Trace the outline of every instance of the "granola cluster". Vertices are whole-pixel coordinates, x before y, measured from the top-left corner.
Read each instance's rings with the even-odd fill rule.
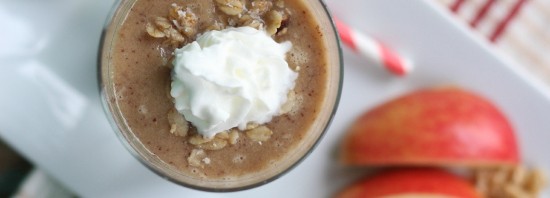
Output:
[[[240,27],[247,26],[259,29],[264,29],[271,35],[284,35],[287,31],[287,25],[290,14],[289,10],[284,8],[284,2],[280,0],[213,0],[216,6],[216,10],[226,16],[221,18],[222,20],[217,20],[201,31],[220,30],[230,27]],[[173,46],[180,47],[184,45],[188,42],[193,41],[200,30],[197,16],[190,7],[185,8],[174,3],[169,10],[168,17],[156,17],[146,25],[146,31],[148,35],[154,38],[162,39]]]
[[[531,169],[521,166],[515,167],[502,167],[490,169],[479,169],[474,171],[474,183],[479,192],[485,197],[490,198],[536,198],[547,183],[544,175],[540,169]]]
[[[147,23],[146,28],[147,33],[152,37],[157,38],[164,38],[174,46],[180,46],[184,44],[187,38],[192,40],[197,33],[198,18],[191,9],[188,8],[184,9],[183,7],[176,4],[172,4],[167,18],[163,17],[156,17],[152,23],[151,22]]]
[[[275,2],[267,0],[254,0],[250,1],[242,0],[215,0],[218,9],[227,15],[230,16],[226,22],[227,25],[232,27],[247,26],[259,29],[265,29],[269,35],[280,35],[285,34],[287,30],[286,25],[288,21],[290,13],[287,9],[283,9],[285,4],[282,0],[278,0]]]
[[[197,133],[195,129],[185,120],[183,116],[176,111],[172,109],[168,114],[168,120],[171,127],[170,131],[173,135],[186,138],[188,143],[195,146],[197,148],[207,150],[219,150],[229,145],[234,145],[238,143],[240,136],[240,131],[236,128],[221,132],[217,134],[211,138],[207,138]],[[246,129],[243,131],[246,136],[248,140],[261,143],[263,141],[268,141],[273,133],[271,129],[264,125],[248,124]]]
[[[146,25],[146,31],[148,35],[154,38],[161,39],[166,43],[174,47],[181,47],[190,42],[196,39],[197,35],[202,32],[214,30],[220,30],[230,27],[240,27],[247,26],[264,30],[273,37],[280,36],[286,34],[288,21],[291,13],[286,9],[282,0],[213,0],[216,11],[221,17],[201,29],[198,17],[190,7],[184,7],[173,3],[170,8],[167,17],[156,17]],[[185,138],[187,143],[195,147],[187,159],[189,165],[195,167],[202,167],[211,163],[207,155],[206,151],[213,151],[237,144],[239,141],[244,140],[256,142],[261,145],[262,143],[270,139],[273,133],[271,129],[264,125],[253,124],[249,124],[245,130],[232,129],[221,132],[211,138],[207,138],[197,133],[195,128],[179,113],[175,109],[168,112],[168,119],[170,126],[170,133],[179,137]],[[287,101],[283,106],[281,114],[292,114],[298,107],[301,103],[301,99],[294,91],[290,91]]]
[[[207,155],[206,151],[210,151],[219,150],[224,148],[229,145],[235,145],[239,141],[240,133],[237,129],[231,129],[231,130],[218,133],[215,137],[211,138],[206,138],[196,133],[192,135],[187,139],[187,143],[195,146],[191,153],[187,159],[189,165],[195,167],[204,167],[204,165],[210,164],[211,160]],[[269,128],[265,126],[249,125],[244,133],[249,140],[257,142],[261,145],[261,142],[269,140],[273,132]]]

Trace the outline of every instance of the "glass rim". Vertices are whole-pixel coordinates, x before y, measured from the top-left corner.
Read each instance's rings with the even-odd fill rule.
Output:
[[[246,190],[265,185],[281,177],[289,172],[304,161],[319,144],[327,132],[333,120],[338,108],[342,92],[344,73],[343,53],[339,36],[332,16],[326,4],[323,0],[311,0],[318,1],[325,15],[321,17],[327,17],[330,25],[328,29],[334,36],[334,40],[337,50],[338,66],[337,70],[339,74],[338,75],[336,91],[332,108],[326,122],[322,125],[322,130],[309,148],[297,160],[293,161],[290,165],[285,167],[279,172],[274,175],[267,178],[267,179],[250,184],[237,187],[223,188],[207,187],[181,181],[171,176],[161,167],[154,166],[153,163],[147,160],[130,141],[129,135],[135,136],[132,134],[126,134],[120,125],[121,121],[117,117],[123,116],[114,114],[122,114],[112,109],[113,108],[109,102],[109,98],[106,86],[110,83],[106,83],[104,75],[109,72],[103,68],[105,60],[105,53],[110,53],[111,49],[104,45],[109,41],[112,45],[113,38],[107,40],[109,32],[117,13],[121,8],[122,3],[129,0],[116,0],[110,11],[101,33],[98,56],[98,81],[99,89],[102,105],[108,120],[119,140],[131,154],[135,158],[142,164],[157,175],[167,180],[182,186],[193,189],[208,192],[233,192]],[[118,30],[121,24],[119,24],[113,29]]]

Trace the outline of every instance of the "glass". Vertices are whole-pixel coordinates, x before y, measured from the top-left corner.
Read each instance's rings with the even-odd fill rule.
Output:
[[[321,29],[325,34],[324,38],[328,53],[329,73],[326,96],[324,106],[307,134],[293,153],[282,159],[279,166],[263,170],[250,176],[237,177],[229,180],[217,179],[207,179],[190,176],[174,168],[149,152],[143,143],[133,134],[125,123],[121,112],[114,100],[115,92],[112,80],[113,68],[110,57],[115,53],[112,49],[118,31],[136,0],[123,0],[116,3],[103,31],[99,56],[99,74],[100,90],[105,111],[117,135],[126,147],[141,163],[160,176],[181,185],[192,188],[207,191],[225,192],[243,190],[259,186],[270,182],[285,174],[302,161],[312,151],[326,131],[336,111],[340,97],[343,77],[343,71],[342,54],[336,30],[325,4],[318,0],[303,0],[310,6],[310,10],[319,23]]]

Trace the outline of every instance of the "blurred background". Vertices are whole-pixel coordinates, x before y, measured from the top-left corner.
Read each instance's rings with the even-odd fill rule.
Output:
[[[38,82],[42,79],[50,79],[48,71],[41,72],[40,62],[54,65],[51,69],[56,73],[74,72],[79,73],[94,73],[95,56],[89,55],[96,53],[103,24],[106,19],[113,0],[92,1],[86,0],[0,0],[0,39],[0,78],[11,78],[7,75],[17,68],[29,78]],[[533,75],[550,87],[550,58],[547,54],[550,50],[550,1],[546,0],[427,0],[452,14],[456,20],[469,26],[471,31],[486,39],[491,47]],[[60,185],[46,173],[24,158],[31,153],[21,153],[17,147],[11,147],[6,143],[16,141],[9,124],[0,122],[0,197],[71,197],[75,195]],[[13,79],[13,85],[1,84],[0,91],[11,89],[16,85],[31,89],[36,87],[50,94],[61,94],[71,96],[67,100],[77,104],[69,109],[62,101],[50,101],[47,96],[45,103],[55,103],[59,117],[55,118],[47,118],[42,122],[60,122],[65,128],[85,127],[93,123],[80,123],[84,118],[103,113],[98,101],[89,101],[84,98],[94,93],[80,92],[75,90],[94,90],[95,75],[91,75],[86,79],[67,77],[63,75],[65,79],[71,86],[67,86],[48,80],[51,91],[37,84],[27,85],[20,79]],[[1,95],[0,100],[0,120],[11,120],[14,116],[20,120],[44,119],[42,115],[23,118],[24,114],[8,115],[2,112],[32,111],[34,107],[15,107],[8,100],[6,95]],[[89,70],[74,69],[66,65],[91,64]],[[56,131],[45,126],[37,126],[32,130]],[[72,52],[70,57],[63,57],[65,52],[51,49],[63,49]],[[97,122],[108,127],[104,119]],[[39,143],[41,137],[36,137]],[[67,148],[55,148],[61,150]],[[37,75],[37,71],[42,75]]]
[[[546,55],[550,48],[550,1],[546,0],[437,0],[436,3],[447,8],[449,12],[453,13],[457,19],[470,26],[473,31],[478,33],[494,45],[495,49],[500,51],[507,56],[519,66],[525,68],[550,87],[550,56]]]

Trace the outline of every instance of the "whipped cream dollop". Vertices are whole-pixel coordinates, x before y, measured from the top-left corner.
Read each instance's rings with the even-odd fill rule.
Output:
[[[248,27],[241,27],[206,32],[197,38],[197,40],[181,48],[175,50],[174,67],[172,73],[171,95],[174,99],[176,109],[189,121],[196,127],[199,133],[206,137],[212,137],[217,133],[236,127],[244,131],[248,123],[262,124],[270,121],[272,117],[278,115],[282,106],[286,101],[288,92],[293,88],[298,74],[290,69],[285,59],[286,54],[293,45],[289,42],[277,43],[264,31]]]

